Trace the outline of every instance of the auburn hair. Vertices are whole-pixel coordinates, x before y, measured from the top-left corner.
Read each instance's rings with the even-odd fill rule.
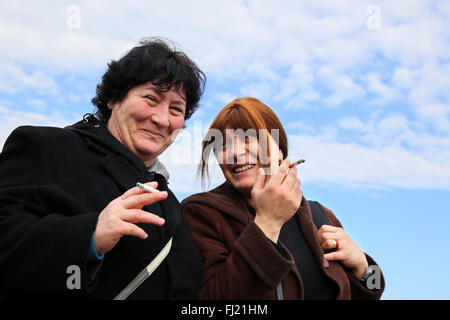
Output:
[[[258,133],[260,129],[265,129],[269,133],[273,130],[278,130],[278,148],[282,151],[284,160],[288,155],[288,142],[286,133],[279,119],[273,110],[256,98],[250,97],[242,97],[234,100],[225,106],[216,117],[210,126],[202,143],[202,155],[198,169],[198,173],[203,184],[206,175],[209,179],[208,166],[208,160],[210,153],[214,148],[215,141],[210,141],[211,131],[218,130],[225,136],[226,129],[241,129],[245,131],[253,128]]]

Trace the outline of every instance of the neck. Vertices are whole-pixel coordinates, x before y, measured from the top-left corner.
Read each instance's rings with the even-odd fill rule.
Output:
[[[241,193],[241,194],[247,203],[253,207],[255,207],[254,202],[251,196],[251,192],[247,193]]]

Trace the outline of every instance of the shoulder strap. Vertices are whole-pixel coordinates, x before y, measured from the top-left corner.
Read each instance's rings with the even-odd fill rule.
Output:
[[[329,221],[321,205],[316,201],[308,201],[310,207],[312,218],[318,230],[324,224],[328,225]]]
[[[159,266],[164,260],[167,256],[171,250],[173,237],[172,237],[154,259],[137,275],[135,279],[134,279],[128,284],[126,288],[121,291],[113,300],[124,300],[140,286]]]

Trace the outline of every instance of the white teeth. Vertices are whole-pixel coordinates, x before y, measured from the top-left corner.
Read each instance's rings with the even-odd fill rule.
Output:
[[[250,169],[255,166],[253,165],[244,165],[246,166],[236,168],[235,170],[234,168],[234,172],[237,173]]]

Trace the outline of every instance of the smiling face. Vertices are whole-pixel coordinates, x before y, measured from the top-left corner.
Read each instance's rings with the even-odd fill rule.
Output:
[[[235,130],[227,128],[224,135],[222,144],[216,152],[219,165],[227,181],[242,194],[248,202],[251,198],[251,191],[255,182],[259,168],[264,167],[261,163],[260,155],[264,155],[264,149],[260,144],[255,130],[248,130],[244,131],[240,129]],[[282,162],[283,154],[274,141],[269,157],[273,160],[268,166],[273,167],[273,161],[278,168],[278,162]]]
[[[231,129],[227,129],[223,139],[222,148],[217,149],[217,156],[220,168],[228,182],[232,185],[246,197],[250,194],[257,175],[257,171],[260,166],[258,162],[259,144],[257,138],[253,135],[237,134]]]
[[[148,166],[173,142],[173,138],[172,134],[183,127],[186,108],[186,104],[184,92],[182,88],[173,86],[170,90],[165,91],[150,82],[130,89],[125,97],[122,101],[113,103],[108,103],[108,108],[111,109],[111,116],[108,122],[108,128],[115,138],[123,144],[143,162]]]
[[[251,192],[260,167],[265,168],[266,182],[278,165],[278,161],[288,156],[287,136],[278,118],[272,109],[257,99],[249,97],[235,99],[224,107],[215,118],[208,131],[202,143],[202,156],[199,169],[203,183],[208,174],[208,164],[210,152],[214,150],[221,169],[227,181],[241,193],[245,199],[251,203]]]

